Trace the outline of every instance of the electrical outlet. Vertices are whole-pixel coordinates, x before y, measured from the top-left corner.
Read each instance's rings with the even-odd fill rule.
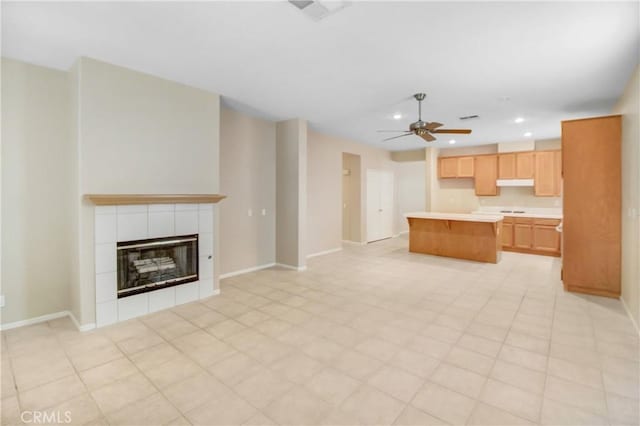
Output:
[[[248,209],[248,212],[247,213],[249,217],[252,217],[253,216],[253,212],[252,209]]]
[[[261,211],[261,215],[264,216],[266,216],[266,209],[263,208]]]
[[[5,297],[4,295],[0,295],[0,307],[4,307],[5,305]]]

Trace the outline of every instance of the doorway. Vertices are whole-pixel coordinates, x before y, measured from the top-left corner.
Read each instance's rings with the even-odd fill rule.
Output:
[[[367,209],[367,242],[377,241],[382,239],[391,238],[393,234],[394,206],[394,177],[393,172],[385,170],[373,169],[367,169],[366,177]]]

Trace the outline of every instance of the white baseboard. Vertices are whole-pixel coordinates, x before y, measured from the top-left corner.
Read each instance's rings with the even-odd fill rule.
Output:
[[[298,267],[290,265],[280,263],[276,263],[276,266],[282,267],[283,268],[292,270],[300,272],[305,271],[307,268],[307,266],[302,266]]]
[[[404,230],[406,231],[400,231],[397,235],[397,236],[405,234],[408,234],[409,232],[409,230]]]
[[[64,317],[69,315],[69,311],[61,311],[36,317],[24,320],[17,321],[0,325],[0,330],[7,330],[24,326],[31,325],[48,321]]]
[[[213,289],[212,296],[214,296],[220,295],[220,290],[219,288],[214,290]]]
[[[342,247],[339,247],[335,248],[319,252],[307,255],[306,257],[309,258],[311,258],[324,255],[333,253],[338,252],[342,250]]]
[[[96,323],[90,323],[82,325],[78,322],[75,316],[72,311],[67,311],[68,315],[78,330],[82,332],[91,330],[96,328]]]
[[[628,307],[623,297],[619,297],[627,314],[635,328],[635,329],[639,336],[640,336],[640,330],[639,326]]]
[[[219,276],[219,279],[223,279],[252,272],[264,269],[271,267],[276,266],[275,262],[271,263],[256,266],[235,271],[223,274]]]
[[[343,245],[344,244],[351,245],[363,246],[366,245],[366,242],[361,242],[346,240],[342,240]]]

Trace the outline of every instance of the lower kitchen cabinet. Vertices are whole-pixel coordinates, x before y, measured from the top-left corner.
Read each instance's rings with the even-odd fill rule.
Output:
[[[542,219],[534,218],[505,216],[503,222],[502,246],[503,250],[508,251],[555,256],[560,256],[561,252],[561,234],[556,231],[556,227],[561,221],[557,219]]]

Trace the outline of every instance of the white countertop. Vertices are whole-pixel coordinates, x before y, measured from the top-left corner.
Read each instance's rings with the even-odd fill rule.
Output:
[[[470,214],[450,213],[428,212],[411,212],[404,215],[407,218],[431,219],[438,220],[470,221],[473,222],[485,222],[494,223],[503,220],[503,215],[499,214]]]
[[[498,208],[477,210],[472,212],[471,214],[478,215],[500,215],[514,217],[520,216],[521,217],[556,219],[560,220],[563,218],[561,209],[528,208],[508,207],[503,208]]]

